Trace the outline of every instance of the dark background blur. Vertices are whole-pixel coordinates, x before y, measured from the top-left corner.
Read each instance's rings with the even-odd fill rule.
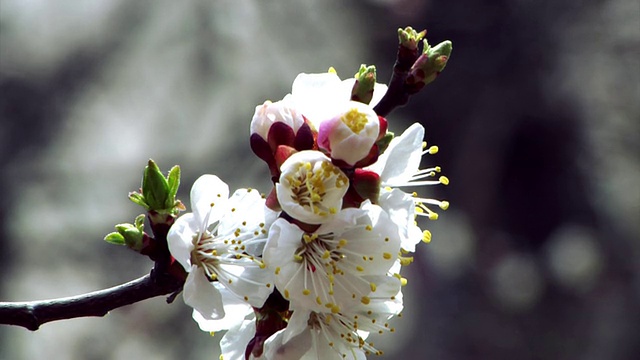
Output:
[[[455,49],[444,75],[389,118],[391,131],[399,132],[416,120],[425,125],[427,141],[440,146],[440,153],[425,160],[425,165],[441,164],[452,185],[425,190],[453,205],[430,225],[435,240],[419,247],[415,262],[406,271],[405,316],[395,321],[397,333],[373,339],[389,359],[633,359],[640,352],[640,5],[636,0],[449,1],[380,0],[340,1],[90,1],[0,0],[0,187],[4,195],[0,212],[0,301],[34,300],[74,295],[122,283],[147,273],[152,264],[138,255],[100,240],[118,222],[130,222],[140,212],[125,196],[137,188],[146,159],[153,158],[165,169],[180,163],[184,173],[181,195],[186,201],[192,181],[203,173],[216,173],[234,188],[251,186],[266,192],[269,188],[266,167],[248,151],[248,125],[256,105],[285,96],[298,72],[321,72],[334,65],[342,79],[353,75],[361,63],[377,64],[380,83],[388,79],[395,56],[397,27],[427,28],[431,44],[450,38]],[[158,298],[113,311],[105,318],[71,320],[47,324],[35,333],[16,327],[0,327],[0,359],[217,359],[216,338],[199,331],[182,299],[170,306]]]

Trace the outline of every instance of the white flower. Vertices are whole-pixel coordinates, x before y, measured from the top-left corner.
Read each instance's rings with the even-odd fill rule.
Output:
[[[304,123],[304,120],[301,114],[295,109],[287,98],[282,100],[274,103],[270,101],[265,101],[263,104],[256,107],[255,112],[250,125],[250,133],[260,135],[264,140],[268,140],[268,135],[272,125],[276,123],[282,123],[292,129],[294,136]]]
[[[334,71],[317,74],[310,74],[302,73],[297,76],[293,83],[292,88],[291,99],[296,109],[303,115],[318,129],[320,125],[320,123],[333,117],[340,112],[340,107],[351,99],[351,91],[355,82],[355,78],[352,78],[342,81]],[[386,85],[375,83],[373,97],[369,105],[370,107],[374,107],[384,95],[387,89]]]
[[[317,312],[302,308],[294,308],[293,313],[287,327],[271,336],[265,343],[264,351],[267,359],[274,360],[292,360],[296,359],[311,360],[336,359],[366,359],[366,354],[382,354],[381,350],[375,348],[372,344],[365,341],[370,332],[384,333],[394,331],[387,320],[401,312],[402,308],[402,297],[399,282],[396,278],[390,278],[376,291],[379,295],[374,297],[366,304],[360,304],[336,313],[327,313]]]
[[[340,312],[340,309],[369,301],[368,294],[375,292],[379,283],[386,281],[387,273],[398,257],[400,243],[396,226],[380,207],[365,201],[360,209],[352,208],[342,210],[331,220],[323,224],[313,233],[307,233],[284,219],[279,219],[272,225],[263,258],[268,267],[275,273],[276,288],[295,306],[320,312]]]
[[[264,206],[264,201],[257,191],[242,189],[237,191],[228,199],[229,190],[227,185],[214,175],[202,175],[194,184],[191,191],[192,212],[180,217],[170,229],[167,237],[169,249],[172,255],[184,268],[188,273],[183,292],[184,302],[191,306],[206,320],[224,318],[224,311],[221,294],[214,284],[215,280],[236,296],[253,306],[260,307],[272,291],[272,274],[264,269],[264,264],[256,255],[261,252],[267,235],[267,218],[273,217]]]
[[[360,160],[364,158],[370,153],[371,149],[379,135],[380,129],[380,124],[378,116],[371,107],[362,103],[353,101],[344,103],[343,109],[333,117],[321,123],[318,132],[318,146],[331,154],[331,158],[345,161],[348,165],[353,165]]]
[[[326,221],[341,209],[343,197],[348,189],[349,184],[348,179],[342,171],[331,163],[330,159],[318,151],[307,150],[296,153],[289,157],[281,166],[281,175],[276,187],[277,198],[283,210],[295,219],[311,224],[318,224]]]
[[[438,167],[423,169],[419,168],[422,156],[428,153],[435,154],[439,149],[435,146],[425,149],[427,144],[423,142],[424,132],[422,125],[415,123],[406,130],[402,134],[391,141],[388,147],[375,163],[365,169],[379,173],[382,187],[379,203],[390,215],[400,230],[402,239],[402,248],[408,251],[415,251],[415,246],[420,240],[429,241],[431,237],[430,232],[426,231],[422,232],[415,222],[416,215],[425,216],[432,220],[437,219],[437,214],[426,205],[436,205],[445,210],[449,207],[449,202],[418,197],[416,193],[410,195],[396,188],[400,187],[419,186],[442,184],[448,185],[449,180],[441,175],[438,180],[424,180],[433,177],[442,170]]]

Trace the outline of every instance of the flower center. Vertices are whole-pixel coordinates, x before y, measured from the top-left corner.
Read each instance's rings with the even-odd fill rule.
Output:
[[[206,230],[201,234],[196,234],[193,239],[194,248],[191,253],[191,262],[203,269],[209,281],[216,281],[218,276],[217,271],[218,264],[225,249],[220,247],[220,245],[214,236]]]
[[[347,353],[341,353],[345,350],[344,346],[351,347],[357,347],[370,354],[382,355],[382,351],[376,349],[373,344],[365,341],[358,333],[358,315],[353,316],[353,320],[340,313],[325,314],[321,313],[311,312],[307,323],[310,329],[317,331],[322,333],[321,339],[327,341],[329,346],[340,353],[342,357],[346,357]],[[380,329],[379,334],[385,331]],[[384,328],[384,325],[376,327]],[[343,343],[341,347],[339,343]]]
[[[341,117],[341,121],[348,127],[356,134],[359,134],[364,128],[368,121],[366,114],[362,113],[356,108],[353,108],[347,112]]]
[[[315,214],[323,216],[335,213],[340,210],[333,207],[326,207],[323,203],[328,192],[345,187],[348,183],[348,179],[339,169],[329,162],[323,161],[313,165],[309,162],[300,163],[297,168],[293,173],[285,176],[291,188],[291,197],[293,201],[302,206],[309,209]]]

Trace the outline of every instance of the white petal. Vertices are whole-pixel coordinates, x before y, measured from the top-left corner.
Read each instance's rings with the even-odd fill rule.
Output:
[[[414,252],[416,246],[422,239],[422,231],[415,223],[415,204],[412,196],[398,189],[384,192],[380,195],[379,204],[389,215],[392,221],[397,225],[401,241],[401,248],[407,251]]]
[[[239,189],[229,198],[228,205],[228,210],[220,221],[218,228],[218,234],[231,234],[239,228],[250,229],[253,233],[253,230],[258,230],[266,226],[265,221],[265,201],[257,190],[246,191],[248,189]],[[264,224],[261,228],[260,224]]]
[[[225,210],[229,195],[229,188],[227,184],[214,175],[205,174],[198,178],[192,187],[190,195],[192,210],[199,223],[203,224],[206,217],[209,216],[207,224],[205,224],[205,228],[219,220],[222,214]]]
[[[369,105],[372,107],[375,107],[385,95],[388,89],[387,85],[386,84],[376,83],[374,86],[374,91],[372,99]]]
[[[292,98],[295,108],[311,122],[317,129],[322,121],[331,118],[336,112],[334,105],[350,100],[347,98],[340,98],[343,96],[339,90],[341,82],[338,76],[334,73],[326,73],[317,74],[299,74],[294,81],[292,87]]]
[[[168,247],[171,254],[188,272],[191,268],[191,252],[194,248],[193,242],[193,238],[197,233],[199,225],[195,217],[192,213],[187,213],[176,220],[169,230],[167,237]]]
[[[212,320],[219,319],[225,316],[221,295],[211,282],[208,281],[202,269],[194,265],[188,275],[184,285],[183,294],[184,302],[188,305],[192,307],[201,314],[203,318]]]
[[[405,130],[402,135],[393,139],[388,147],[375,164],[367,168],[374,171],[379,174],[383,185],[393,186],[393,184],[398,182],[403,183],[409,180],[412,175],[416,173],[419,167],[422,155],[422,146],[424,135],[424,129],[421,124],[415,123]]]
[[[243,300],[239,298],[219,283],[216,282],[212,284],[217,288],[221,295],[225,314],[224,318],[216,320],[205,319],[198,311],[194,310],[192,315],[194,320],[197,322],[201,330],[209,332],[214,332],[233,328],[240,325],[245,319],[249,315],[253,314],[253,308]]]
[[[246,348],[249,343],[254,336],[256,331],[255,320],[246,320],[231,329],[223,336],[220,342],[221,353],[224,360],[244,360]]]
[[[218,275],[218,281],[233,293],[242,298],[251,305],[258,308],[262,307],[267,298],[273,291],[274,273],[266,269],[261,269],[255,263],[247,261],[249,266],[244,266],[240,264],[219,264],[220,271]]]
[[[358,227],[353,228],[343,232],[340,236],[348,240],[344,248],[346,252],[354,254],[364,254],[368,259],[366,261],[363,256],[348,256],[341,260],[353,271],[358,268],[357,274],[361,276],[368,275],[381,275],[386,274],[388,270],[394,263],[400,248],[400,239],[398,235],[397,227],[385,212],[378,206],[367,201],[362,204],[361,209],[365,211],[365,216],[361,216],[357,221]]]
[[[323,358],[304,357],[312,347],[312,341],[311,332],[306,326],[294,337],[286,342],[284,335],[287,329],[280,330],[266,340],[264,346],[265,355],[267,359],[274,360],[282,360],[317,359],[319,360]],[[295,312],[291,319],[296,316]]]

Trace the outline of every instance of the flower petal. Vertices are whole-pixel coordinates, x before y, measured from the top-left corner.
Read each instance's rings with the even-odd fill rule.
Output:
[[[254,263],[247,259],[244,265],[239,261],[233,264],[219,264],[218,280],[228,289],[237,296],[242,298],[251,305],[258,308],[262,307],[267,298],[273,291],[274,273],[268,270],[260,268]]]
[[[404,183],[408,181],[414,173],[418,170],[422,155],[422,146],[424,135],[424,129],[421,124],[415,123],[403,132],[403,134],[393,139],[384,153],[380,155],[378,161],[367,168],[374,171],[379,174],[383,185],[393,186],[396,183]]]
[[[422,232],[415,222],[415,204],[412,196],[398,189],[394,189],[382,193],[379,199],[379,204],[389,215],[392,221],[396,224],[399,231],[399,235],[401,240],[401,248],[407,251],[414,252],[416,246],[422,239]]]
[[[212,283],[208,281],[203,270],[195,265],[193,265],[188,275],[184,285],[183,294],[184,302],[188,305],[192,307],[201,314],[204,319],[214,320],[223,318],[225,314],[221,294]]]
[[[203,224],[205,228],[219,220],[222,214],[225,210],[229,195],[229,188],[227,184],[214,175],[205,174],[198,178],[192,187],[190,195],[192,210],[199,224]],[[206,217],[209,216],[207,224],[204,224]]]
[[[330,118],[335,114],[334,105],[342,103],[350,100],[350,96],[345,98],[343,93],[339,91],[341,82],[338,76],[334,73],[327,72],[318,74],[299,74],[294,81],[292,87],[291,99],[296,109],[310,121],[317,129],[322,121]]]
[[[183,266],[186,271],[190,271],[191,267],[191,252],[194,248],[193,237],[197,235],[199,224],[195,217],[191,212],[178,218],[171,227],[167,235],[167,241],[169,250],[172,256]]]
[[[246,320],[230,329],[223,337],[220,342],[221,352],[221,359],[230,360],[244,360],[246,348],[255,335],[256,331],[256,324],[255,320]]]
[[[248,304],[230,292],[230,291],[217,282],[213,284],[220,293],[222,297],[222,301],[224,305],[225,316],[221,319],[217,320],[205,319],[198,311],[194,310],[192,315],[194,320],[197,322],[201,330],[209,332],[212,332],[230,329],[239,325],[244,321],[247,316],[253,314],[253,308]]]
[[[246,247],[245,251],[249,254],[254,255],[260,255],[267,237],[267,230],[276,217],[273,211],[265,207],[265,201],[257,190],[239,189],[229,198],[228,207],[229,211],[225,213],[218,226],[218,235],[226,235],[237,240],[241,240]],[[238,239],[238,235],[232,236],[234,234],[245,234]]]

